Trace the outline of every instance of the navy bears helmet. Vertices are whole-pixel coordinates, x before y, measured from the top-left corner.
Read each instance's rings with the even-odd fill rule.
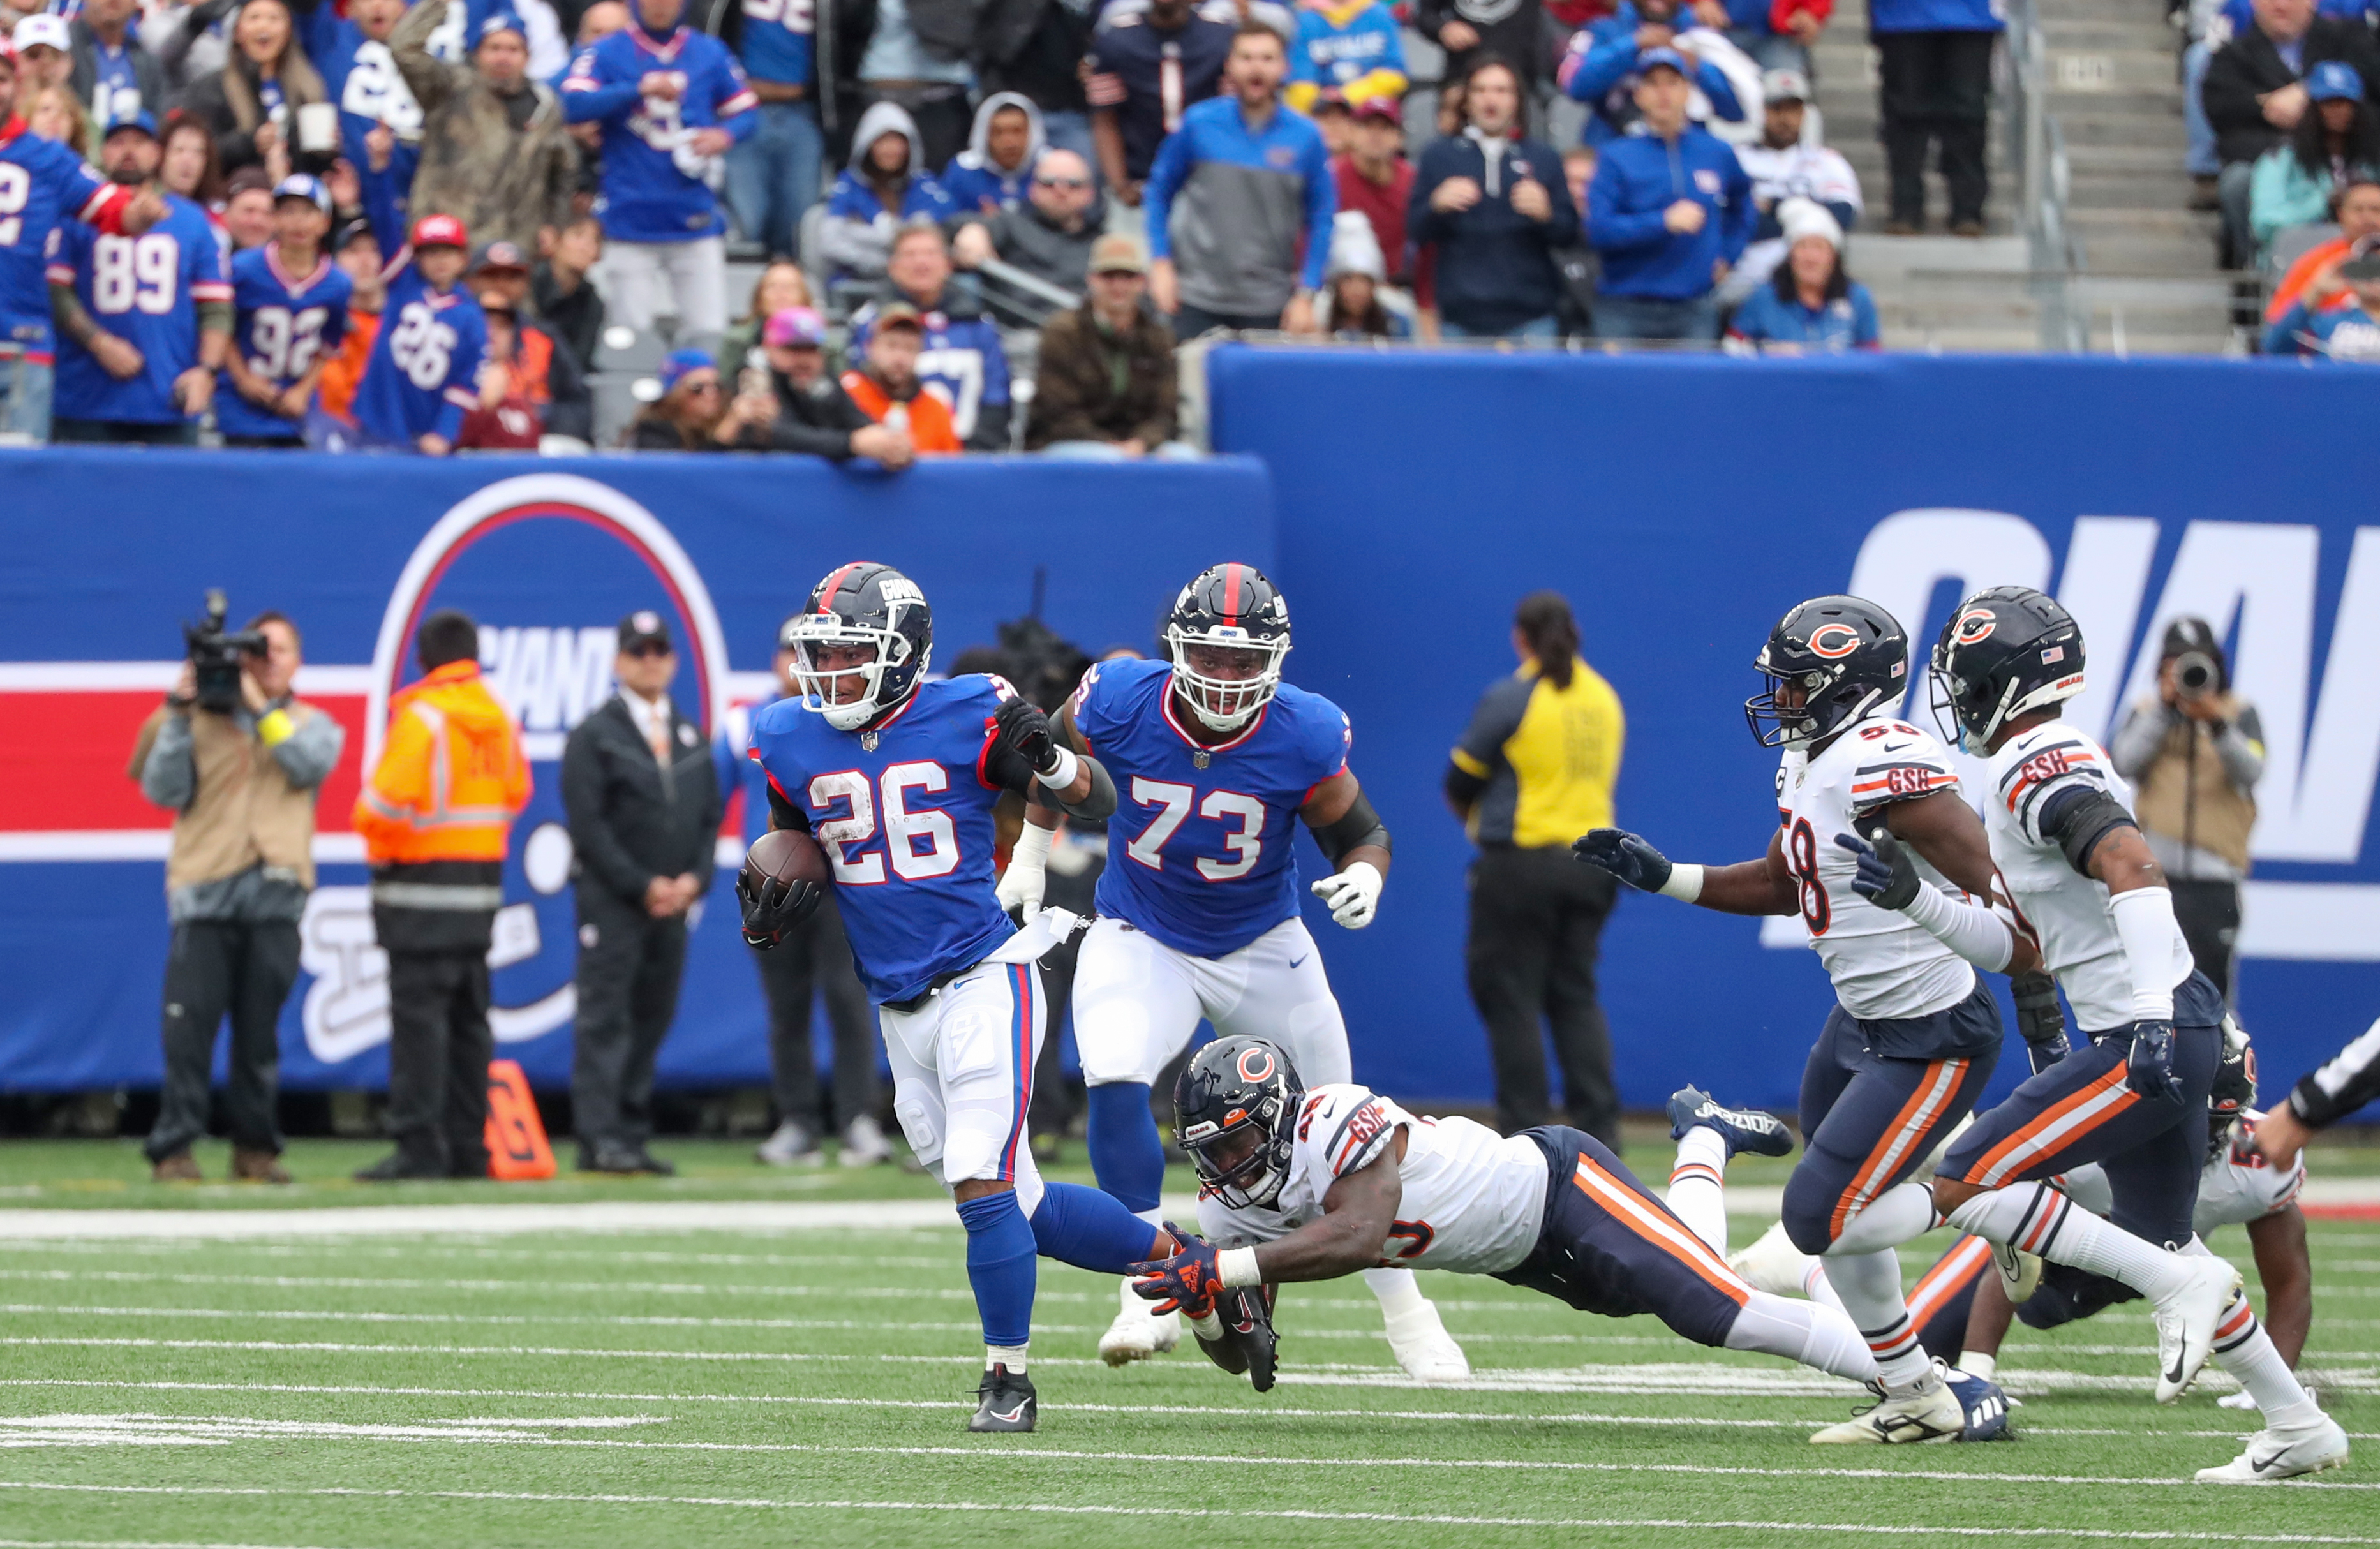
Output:
[[[932,612],[917,586],[896,569],[872,562],[856,562],[837,567],[813,588],[803,612],[787,621],[780,638],[795,654],[794,672],[805,708],[823,714],[830,725],[843,731],[856,731],[905,701],[915,691],[929,663],[932,643]],[[872,648],[872,659],[822,662],[821,653],[834,647]],[[837,700],[836,682],[856,674],[865,681],[856,699]]]
[[[1744,712],[1754,736],[1764,746],[1802,746],[1826,736],[1902,697],[1908,686],[1908,640],[1900,625],[1882,608],[1857,597],[1836,595],[1806,600],[1790,611],[1773,629],[1753,665],[1767,679],[1767,690],[1745,700]],[[1800,703],[1788,707],[1778,697],[1786,688],[1799,690]]]
[[[1188,1154],[1200,1182],[1229,1208],[1270,1208],[1288,1178],[1294,1142],[1294,1124],[1305,1089],[1285,1052],[1265,1041],[1241,1035],[1214,1039],[1192,1059],[1176,1083],[1177,1143]]]
[[[1992,738],[2013,719],[2078,696],[2084,688],[2084,647],[2079,625],[2060,604],[2036,589],[2010,586],[1982,590],[1961,602],[1946,623],[1932,653],[1933,709],[1943,734],[1974,756],[1988,756]],[[1940,723],[1946,708],[1955,720],[1955,728]]]

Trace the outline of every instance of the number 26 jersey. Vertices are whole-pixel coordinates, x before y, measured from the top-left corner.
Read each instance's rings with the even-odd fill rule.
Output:
[[[1211,747],[1192,740],[1172,690],[1171,665],[1160,660],[1120,660],[1096,664],[1085,676],[1072,703],[1074,724],[1114,781],[1119,806],[1109,826],[1111,853],[1094,897],[1099,914],[1117,917],[1177,950],[1209,959],[1236,951],[1298,913],[1300,902],[1293,843],[1298,813],[1316,787],[1345,768],[1353,734],[1344,713],[1328,699],[1284,684],[1246,729]]]

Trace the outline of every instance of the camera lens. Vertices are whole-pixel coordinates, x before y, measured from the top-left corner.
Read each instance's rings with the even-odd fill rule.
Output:
[[[2217,674],[2215,662],[2204,654],[2192,652],[2177,659],[2174,679],[2180,692],[2194,698],[2210,691],[2216,686]]]

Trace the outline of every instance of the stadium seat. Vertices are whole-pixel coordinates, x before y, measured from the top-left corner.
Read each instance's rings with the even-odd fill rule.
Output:
[[[625,324],[613,322],[605,327],[593,367],[595,373],[636,373],[656,371],[669,348],[657,333],[637,330]]]

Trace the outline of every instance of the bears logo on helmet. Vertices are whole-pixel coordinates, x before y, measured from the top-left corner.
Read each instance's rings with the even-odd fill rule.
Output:
[[[1746,721],[1762,746],[1804,745],[1876,712],[1898,705],[1906,684],[1907,635],[1888,611],[1863,599],[1831,595],[1805,601],[1789,611],[1773,629],[1753,665],[1767,679],[1767,690],[1745,700]]]
[[[1294,1144],[1293,1123],[1305,1090],[1285,1053],[1265,1041],[1234,1035],[1211,1041],[1190,1060],[1176,1084],[1177,1142],[1189,1156],[1201,1184],[1230,1208],[1271,1208],[1287,1180]]]

